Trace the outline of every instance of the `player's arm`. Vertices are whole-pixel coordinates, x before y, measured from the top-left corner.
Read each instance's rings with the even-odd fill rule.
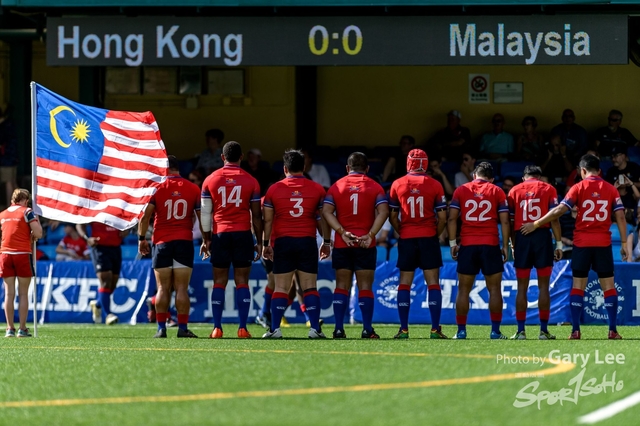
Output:
[[[31,209],[28,213],[29,227],[30,225],[32,239],[37,239],[35,240],[42,238],[43,234],[43,230],[41,225],[40,222],[35,214]]]
[[[625,240],[621,242],[621,246],[620,250],[622,261],[626,261],[628,255],[626,248],[627,243],[626,239],[628,238],[626,234],[627,230],[624,209],[619,209],[614,212],[615,216],[616,223],[618,227],[620,236]]]
[[[502,230],[503,243],[502,252],[503,258],[503,262],[506,262],[508,258],[508,254],[510,237],[511,233],[510,232],[510,217],[509,212],[505,211],[499,212],[499,217]]]
[[[451,253],[452,258],[457,261],[457,257],[459,248],[456,241],[457,227],[457,222],[459,215],[459,210],[456,208],[450,208],[447,223],[447,227],[449,238],[449,242]]]
[[[376,207],[377,214],[373,223],[367,235],[360,237],[360,247],[365,248],[369,248],[372,244],[375,237],[378,233],[386,221],[389,216],[389,207],[387,201],[379,203]]]
[[[318,211],[317,213],[319,220],[317,220],[317,225],[319,225],[322,237],[323,237],[323,243],[320,249],[320,260],[323,260],[329,257],[331,253],[331,228],[327,222],[324,218],[322,214],[323,209]]]
[[[273,260],[273,250],[269,243],[271,236],[274,214],[274,208],[264,205],[263,212],[264,216],[263,233],[263,244],[262,255],[264,259]]]
[[[145,255],[150,254],[150,249],[148,241],[146,239],[146,235],[149,225],[150,220],[155,210],[155,204],[149,203],[146,207],[143,215],[139,222],[138,227],[138,250],[140,254]]]
[[[447,214],[446,209],[442,209],[437,211],[436,216],[437,214],[437,231],[436,236],[441,236],[447,225]]]
[[[329,229],[329,232],[331,229],[335,230],[338,235],[340,235],[343,240],[348,246],[352,246],[356,242],[357,236],[350,232],[345,230],[340,223],[334,213],[335,211],[335,205],[327,202],[325,202],[322,209],[321,214],[322,220],[320,221],[325,223]],[[330,237],[330,232],[329,233],[329,239]],[[323,236],[325,235],[323,231]]]
[[[90,237],[87,234],[87,229],[86,224],[76,224],[76,229],[81,238],[83,238],[91,248],[98,244],[100,238]]]
[[[563,247],[561,231],[561,226],[558,218],[551,221],[551,226],[555,241],[556,241],[556,246],[554,252],[554,257],[556,261],[561,260],[563,255]]]
[[[208,252],[208,249],[211,239],[212,221],[213,223],[212,215],[212,211],[213,203],[211,197],[201,197],[200,221],[201,227],[201,231],[203,239],[203,246],[201,249],[201,254],[204,247]]]
[[[257,242],[257,251],[258,255],[254,260],[258,260],[262,253],[263,249],[263,245],[260,239],[263,233],[263,225],[262,210],[260,201],[259,199],[251,202],[251,209],[252,223]]]
[[[400,231],[399,208],[393,207],[390,208],[389,219],[390,223],[395,232],[400,232]]]
[[[570,208],[566,205],[562,203],[557,206],[548,212],[545,216],[531,223],[523,224],[520,229],[523,235],[529,234],[541,226],[556,220],[566,212]]]

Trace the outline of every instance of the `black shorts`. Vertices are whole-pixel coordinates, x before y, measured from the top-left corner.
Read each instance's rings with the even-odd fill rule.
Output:
[[[400,271],[414,271],[418,268],[425,270],[437,269],[443,266],[441,251],[438,238],[434,236],[435,237],[401,238],[398,241],[398,255],[397,266]]]
[[[332,259],[332,265],[333,269],[344,269],[352,271],[369,270],[376,270],[377,250],[375,246],[368,248],[355,247],[351,248],[338,248],[333,250]]]
[[[308,273],[317,274],[318,270],[318,249],[315,237],[281,237],[276,239],[273,248],[273,273],[278,274],[287,273],[297,270]]]
[[[232,265],[236,268],[245,268],[251,266],[254,258],[254,243],[251,231],[240,231],[238,232],[224,232],[212,236],[210,247],[211,256],[210,261],[214,268],[228,269]]]
[[[554,249],[552,241],[551,232],[546,228],[539,228],[532,233],[524,236],[520,231],[516,231],[515,238],[514,268],[529,269],[534,267],[538,269],[553,266],[554,253]]]
[[[268,259],[261,258],[261,261],[267,275],[273,272],[273,261],[272,261]]]
[[[91,258],[95,269],[97,273],[102,272],[111,272],[114,274],[119,275],[121,270],[122,257],[121,248],[120,246],[102,246],[98,245],[91,249]]]
[[[466,275],[476,275],[481,271],[485,276],[503,272],[504,268],[502,254],[499,245],[471,245],[469,246],[460,246],[458,254],[457,265],[457,272]]]
[[[176,240],[162,243],[153,246],[152,255],[152,266],[154,269],[165,268],[174,268],[182,266],[183,267],[193,268],[194,258],[194,245],[192,240]]]
[[[610,273],[613,277],[614,266],[612,248],[611,246],[601,247],[582,247],[574,246],[572,255],[571,264],[572,270],[575,271],[588,272],[591,268],[597,273]]]

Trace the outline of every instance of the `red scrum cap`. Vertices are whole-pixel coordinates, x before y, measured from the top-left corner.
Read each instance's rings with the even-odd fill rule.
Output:
[[[429,162],[427,154],[423,150],[419,149],[414,149],[409,152],[407,159],[407,172],[426,172],[428,167]]]

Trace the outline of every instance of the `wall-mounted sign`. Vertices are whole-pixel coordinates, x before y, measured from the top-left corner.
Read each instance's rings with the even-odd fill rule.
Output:
[[[88,17],[48,18],[47,23],[47,65],[168,66],[310,65],[469,65],[544,64],[627,64],[627,15],[556,15],[551,16],[357,17],[234,17],[216,18],[194,17]]]
[[[523,82],[495,82],[493,86],[493,102],[497,104],[519,104],[523,103]]]
[[[490,103],[489,78],[490,80],[489,74],[469,74],[469,85],[468,89],[469,93],[469,104],[485,104]]]

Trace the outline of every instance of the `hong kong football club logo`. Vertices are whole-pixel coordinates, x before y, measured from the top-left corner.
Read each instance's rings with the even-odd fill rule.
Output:
[[[380,304],[390,309],[398,309],[397,301],[397,297],[399,282],[399,276],[396,275],[386,278],[374,286],[375,296]],[[413,300],[417,293],[414,288],[415,287],[412,283],[410,294],[411,302],[413,304]]]
[[[607,321],[608,317],[605,305],[605,300],[604,293],[600,286],[599,281],[596,279],[589,282],[585,288],[584,301],[584,310],[585,314],[594,319],[603,321]],[[623,309],[625,298],[622,287],[617,283],[614,284],[617,291],[618,299],[618,303],[617,314],[620,315]]]

